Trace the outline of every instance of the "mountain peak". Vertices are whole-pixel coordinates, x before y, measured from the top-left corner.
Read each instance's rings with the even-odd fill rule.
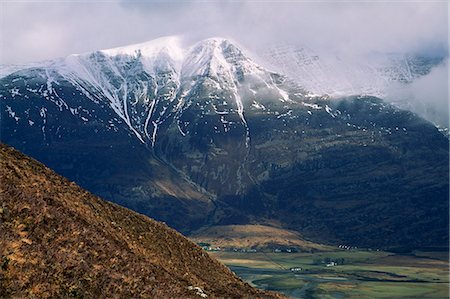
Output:
[[[240,56],[245,56],[243,52],[243,47],[239,44],[233,40],[221,37],[213,37],[202,40],[191,46],[191,50],[205,48],[211,50],[215,50],[221,52],[225,54],[232,54]],[[225,55],[228,56],[230,55]]]
[[[244,53],[242,47],[232,40],[220,37],[214,37],[199,41],[188,49],[183,68],[185,76],[191,76],[207,74],[214,77],[223,76],[229,77],[232,73],[237,71],[241,73],[241,74],[253,72],[261,72],[262,68],[252,61],[252,59]]]

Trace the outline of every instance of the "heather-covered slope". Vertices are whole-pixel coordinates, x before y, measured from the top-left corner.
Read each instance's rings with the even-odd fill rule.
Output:
[[[5,145],[0,145],[0,298],[56,298],[67,297],[90,298],[128,298],[209,297],[254,297],[275,298],[281,296],[256,290],[240,280],[228,269],[181,235],[165,225],[96,197],[32,159]]]

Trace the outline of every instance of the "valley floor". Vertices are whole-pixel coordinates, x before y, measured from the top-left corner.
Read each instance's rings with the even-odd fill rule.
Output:
[[[268,290],[278,291],[294,298],[428,298],[449,298],[449,264],[447,252],[417,252],[407,255],[403,255],[380,251],[344,250],[326,252],[310,253],[303,253],[223,252],[209,252],[215,257],[227,265],[240,277],[254,286]]]

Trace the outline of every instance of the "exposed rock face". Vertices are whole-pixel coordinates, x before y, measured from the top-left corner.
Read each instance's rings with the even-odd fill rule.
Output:
[[[96,197],[37,162],[4,145],[0,145],[0,293],[1,298],[63,298],[67,297],[88,298],[225,298],[283,298],[277,294],[256,290],[240,280],[226,267],[208,256],[206,252],[166,225]]]
[[[355,246],[398,247],[448,246],[448,139],[439,132],[436,127],[410,112],[403,111],[374,97],[350,97],[337,100],[312,96],[286,78],[266,70],[252,61],[234,44],[224,39],[209,39],[184,49],[176,39],[170,38],[139,45],[73,56],[42,66],[15,72],[1,79],[0,99],[2,116],[1,139],[22,150],[96,194],[161,220],[186,233],[202,226],[257,223],[274,220],[308,238],[323,242],[347,243]]]

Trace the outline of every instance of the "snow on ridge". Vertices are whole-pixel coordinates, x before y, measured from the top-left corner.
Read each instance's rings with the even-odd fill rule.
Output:
[[[60,57],[60,59],[48,60],[41,61],[37,62],[33,62],[24,64],[0,64],[0,79],[16,72],[21,71],[28,69],[45,68],[47,68],[60,63],[61,59]]]
[[[16,65],[0,65],[0,78],[2,78],[8,76],[8,75],[13,73],[17,71],[22,69],[23,67],[24,66]]]
[[[177,60],[183,60],[185,53],[185,51],[181,45],[181,41],[180,37],[176,36],[168,36],[155,39],[147,42],[129,45],[110,49],[100,50],[100,52],[106,55],[111,56],[126,55],[131,56],[135,56],[139,53],[145,57],[152,57],[163,51],[167,53],[172,59]]]
[[[89,65],[95,60],[104,58],[110,62],[114,60],[113,65],[117,61],[138,58],[148,73],[152,75],[157,67],[170,68],[180,74],[182,69],[186,76],[199,75],[203,75],[209,67],[213,71],[217,71],[222,66],[229,63],[227,57],[223,57],[222,52],[229,48],[237,49],[236,52],[243,57],[239,62],[247,73],[261,73],[262,68],[250,59],[249,60],[247,53],[243,56],[242,47],[229,39],[220,37],[215,37],[202,40],[190,45],[183,45],[182,40],[179,36],[167,36],[141,43],[79,54],[72,54],[66,57],[42,62],[19,65],[0,65],[0,78],[8,75],[17,71],[35,68],[49,68],[59,72],[77,74],[83,79],[88,81],[93,78],[87,74],[93,67]],[[219,71],[216,75],[221,75]]]

